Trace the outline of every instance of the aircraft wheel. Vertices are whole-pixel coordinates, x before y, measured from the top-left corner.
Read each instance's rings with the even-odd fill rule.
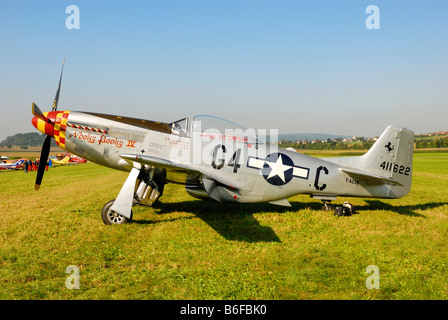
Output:
[[[129,219],[117,213],[110,209],[113,204],[115,200],[110,200],[112,201],[107,202],[103,208],[101,214],[104,224],[109,225],[121,224],[129,222],[132,218],[132,210],[131,213],[131,219]]]
[[[338,216],[350,216],[357,213],[355,209],[351,204],[346,201],[341,206],[337,206],[334,214]]]

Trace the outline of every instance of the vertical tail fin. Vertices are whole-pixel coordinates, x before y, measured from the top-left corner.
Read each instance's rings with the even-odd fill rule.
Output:
[[[363,161],[360,161],[361,168],[369,172],[396,180],[402,184],[402,187],[392,187],[391,190],[394,194],[394,197],[402,197],[410,192],[412,180],[412,167],[414,139],[414,132],[399,126],[390,125],[385,130],[369,151],[361,157]]]

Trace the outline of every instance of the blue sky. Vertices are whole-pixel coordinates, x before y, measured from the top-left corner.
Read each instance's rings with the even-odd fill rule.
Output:
[[[62,60],[66,58],[59,109],[108,113],[169,122],[188,116],[207,114],[223,117],[251,128],[278,129],[280,133],[319,132],[365,136],[379,135],[388,124],[402,125],[419,133],[448,130],[448,1],[353,0],[349,1],[216,0],[150,1],[0,1],[0,106],[2,113],[0,120],[0,140],[17,133],[35,131],[31,124],[31,103],[35,102],[45,112],[51,108],[57,86]],[[380,30],[370,30],[365,27],[367,5],[376,5],[380,11]],[[66,29],[66,6],[77,5],[80,11],[80,30]]]

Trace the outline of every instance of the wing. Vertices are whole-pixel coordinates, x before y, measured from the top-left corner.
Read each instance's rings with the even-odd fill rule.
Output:
[[[353,176],[369,180],[376,183],[381,184],[390,183],[394,185],[403,186],[403,184],[392,178],[387,177],[378,175],[375,175],[371,173],[361,170],[349,168],[340,168],[341,171]]]
[[[224,173],[222,173],[215,169],[198,164],[182,163],[170,160],[152,156],[136,154],[123,154],[119,156],[130,163],[135,162],[161,168],[174,173],[184,173],[194,175],[202,178],[206,178],[214,180],[233,189],[247,190],[250,188],[245,183],[236,177],[230,177]]]

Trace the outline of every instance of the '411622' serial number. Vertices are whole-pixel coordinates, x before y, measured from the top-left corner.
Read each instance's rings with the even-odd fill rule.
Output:
[[[396,173],[403,174],[409,176],[410,172],[410,167],[400,166],[397,164],[392,163],[384,161],[383,161],[381,165],[380,166],[383,170],[390,171],[392,171]]]

